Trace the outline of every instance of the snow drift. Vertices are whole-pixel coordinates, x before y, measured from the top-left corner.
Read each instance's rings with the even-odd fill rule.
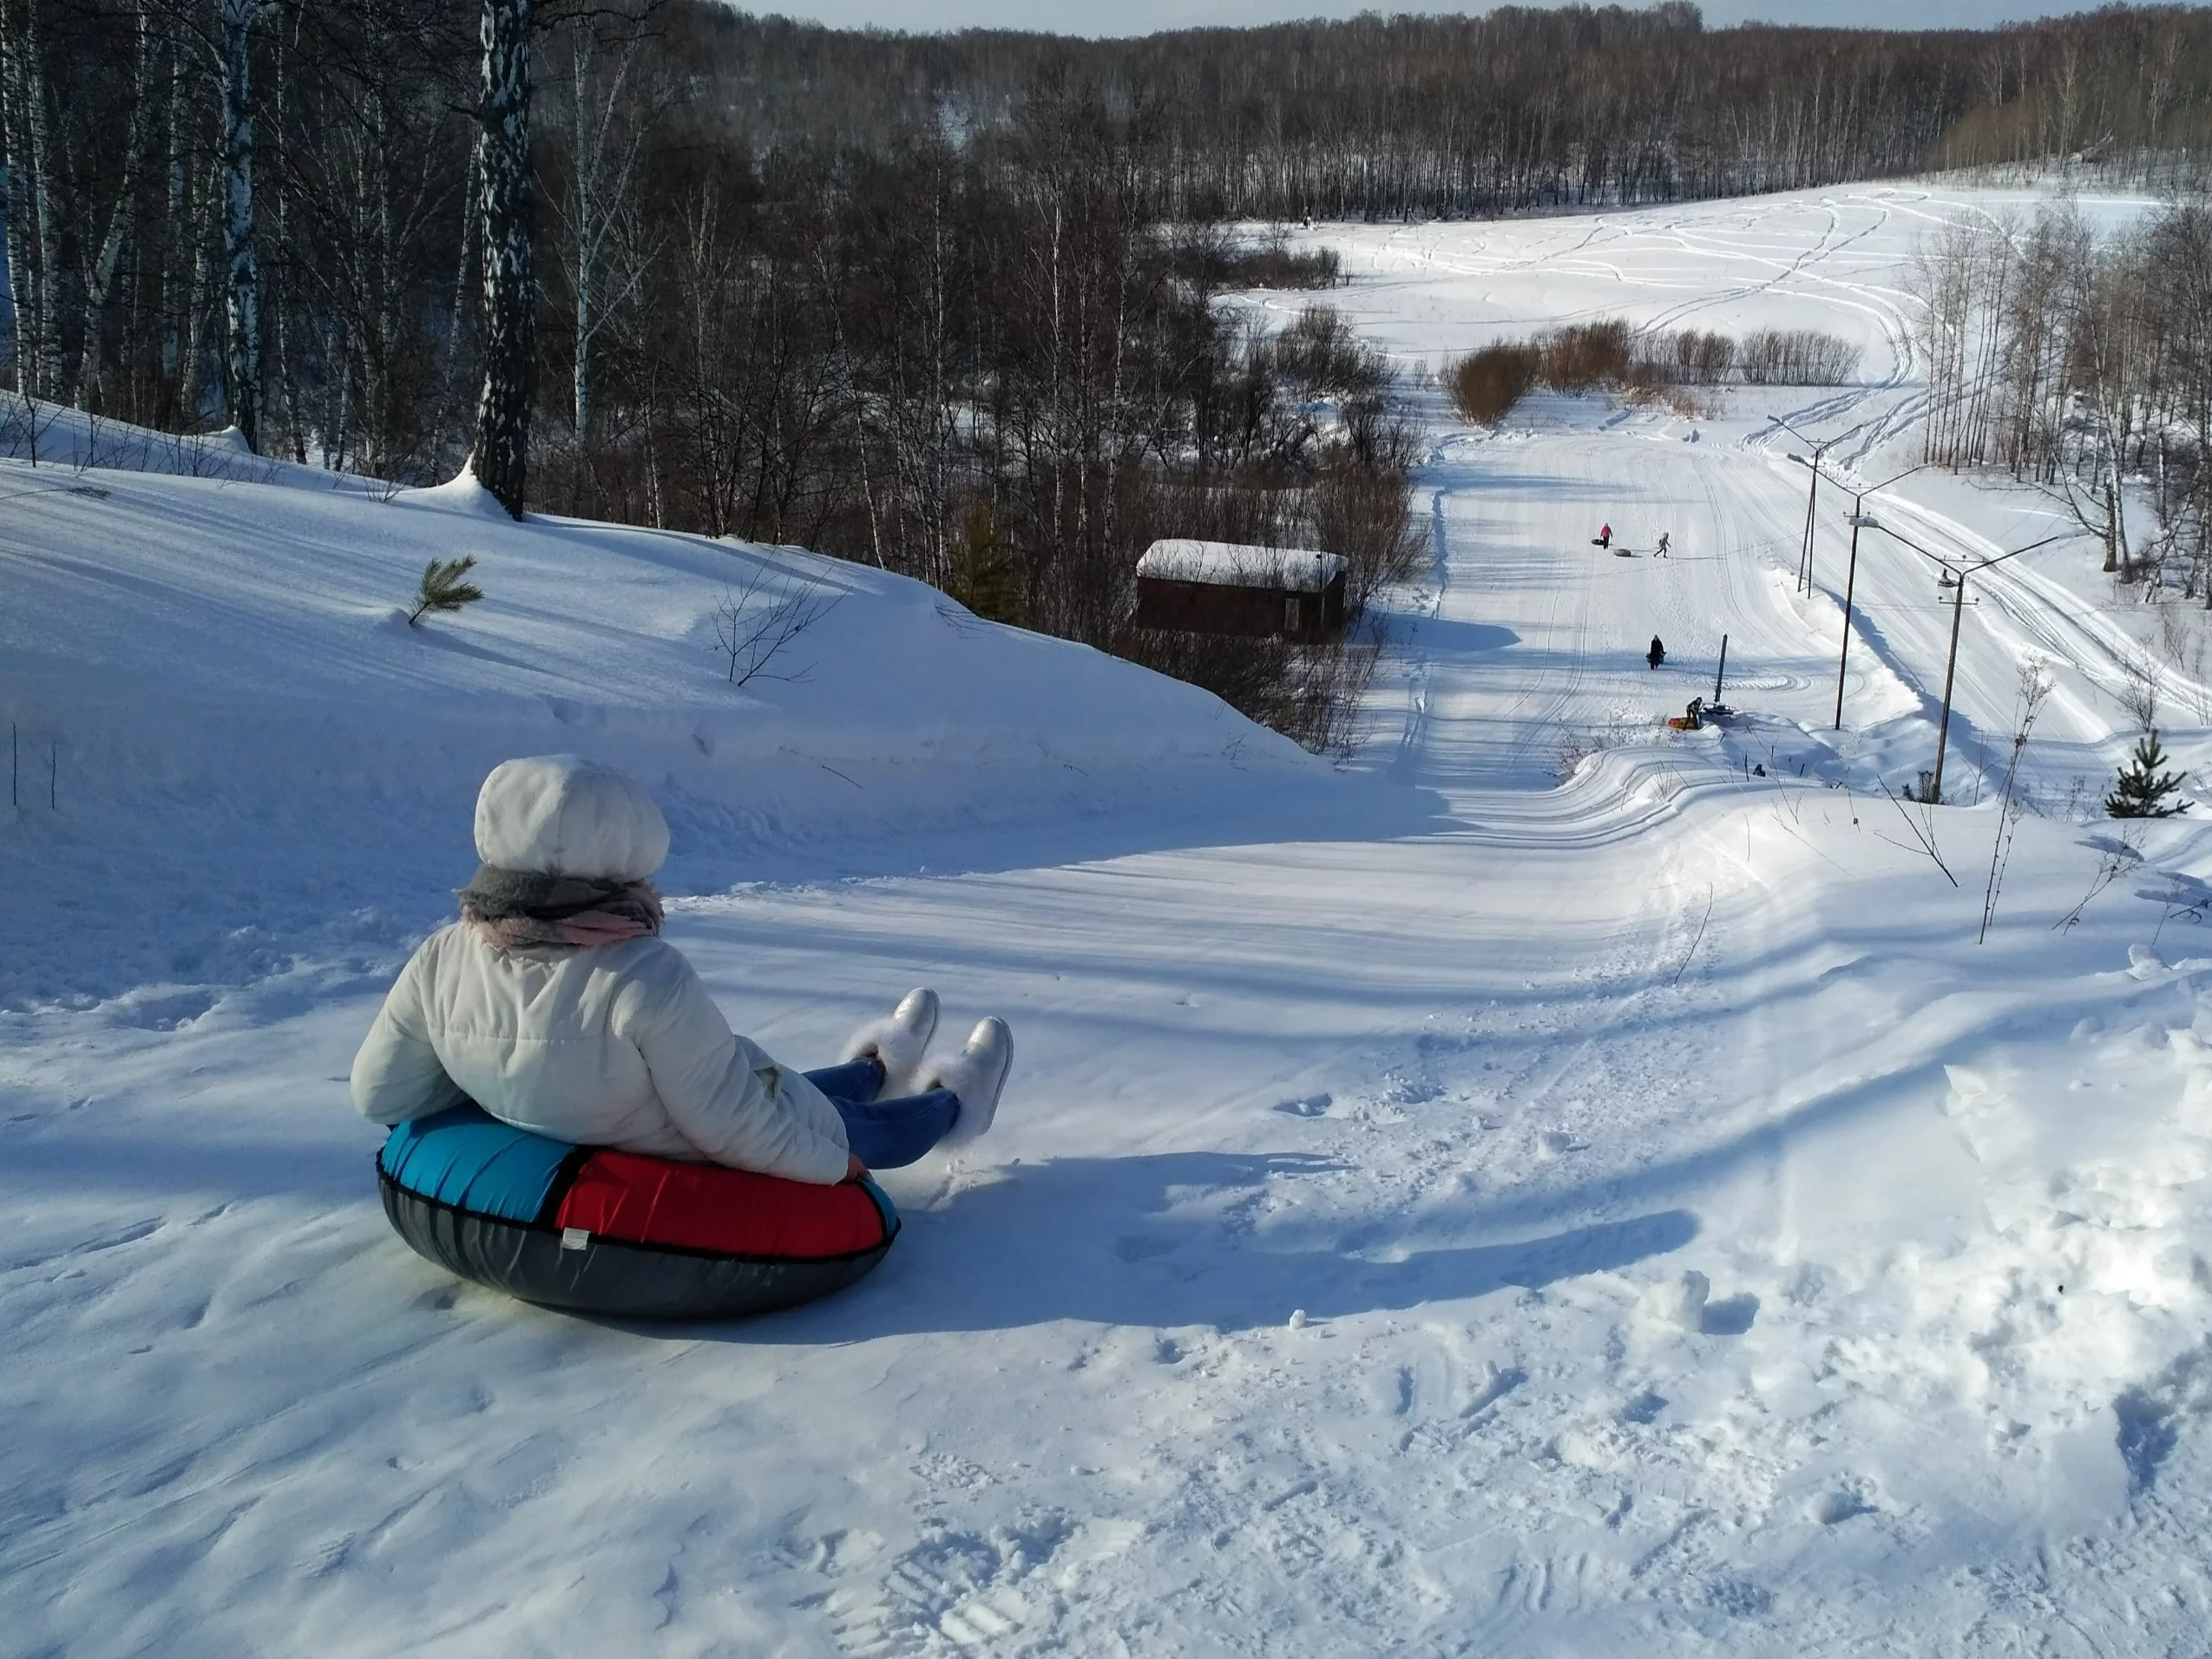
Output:
[[[224,475],[194,475],[205,455],[105,429],[96,453],[180,470],[131,472],[0,462],[0,494],[12,498],[0,535],[0,715],[12,725],[16,815],[0,825],[11,862],[44,873],[14,904],[17,940],[0,970],[0,1007],[121,993],[135,983],[250,977],[306,938],[391,945],[428,924],[469,868],[469,802],[491,765],[522,752],[582,752],[630,770],[663,801],[675,835],[673,892],[774,875],[927,862],[941,833],[1076,821],[1141,801],[1156,824],[1193,799],[1216,804],[1223,780],[1340,796],[1328,769],[1207,694],[1081,646],[982,620],[923,584],[800,551],[536,516],[522,524],[478,512],[456,487],[387,496],[352,481],[219,450]],[[426,561],[468,555],[485,600],[410,626],[405,605]],[[115,884],[162,895],[161,926],[97,897]],[[743,649],[745,634],[778,607],[804,628]]]

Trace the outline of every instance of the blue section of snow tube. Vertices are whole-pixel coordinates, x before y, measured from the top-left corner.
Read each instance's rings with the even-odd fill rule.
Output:
[[[857,1183],[874,1204],[881,1217],[887,1237],[895,1237],[901,1226],[895,1207],[888,1194],[876,1184],[872,1175],[863,1173]]]
[[[395,1128],[377,1160],[384,1173],[408,1190],[458,1210],[520,1223],[535,1223],[542,1212],[563,1162],[577,1151],[570,1144],[507,1125],[469,1103]]]

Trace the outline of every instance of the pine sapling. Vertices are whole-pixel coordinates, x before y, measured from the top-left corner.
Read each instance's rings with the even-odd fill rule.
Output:
[[[2146,731],[2137,744],[2129,763],[2119,770],[2113,791],[2106,797],[2105,806],[2109,816],[2123,818],[2165,817],[2184,811],[2188,803],[2173,799],[2185,774],[2161,770],[2168,761],[2155,730]]]
[[[988,620],[1018,624],[1021,618],[1022,599],[1019,574],[1012,560],[999,550],[995,541],[992,513],[988,502],[978,502],[969,510],[944,591],[975,615]]]
[[[476,562],[473,554],[446,561],[430,561],[423,573],[415,606],[406,619],[410,626],[416,626],[424,614],[433,612],[456,612],[484,597],[482,590],[464,579]]]

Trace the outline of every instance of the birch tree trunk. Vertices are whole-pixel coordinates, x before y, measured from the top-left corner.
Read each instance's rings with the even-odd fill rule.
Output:
[[[121,259],[129,242],[139,178],[150,119],[154,30],[151,9],[142,3],[135,6],[135,46],[132,110],[127,133],[122,172],[105,232],[84,271],[82,360],[78,381],[78,405],[95,410],[102,402],[104,385],[106,322]]]
[[[457,401],[462,394],[459,385],[463,340],[468,328],[469,298],[476,259],[481,190],[482,141],[480,131],[470,145],[465,174],[458,256],[453,279],[449,320],[439,351],[438,398],[433,429],[433,449],[440,451],[458,423]]]
[[[513,516],[522,516],[535,371],[534,251],[535,204],[531,165],[529,38],[534,0],[484,0],[481,23],[482,49],[482,216],[484,268],[482,349],[483,373],[470,471]]]
[[[203,377],[208,350],[207,335],[213,313],[219,301],[214,252],[197,227],[212,196],[220,189],[220,160],[213,160],[199,177],[196,188],[189,179],[186,187],[194,206],[186,241],[187,268],[183,275],[185,298],[180,332],[177,390],[180,416],[189,425],[196,425],[203,415]]]
[[[9,107],[9,248],[18,389],[27,396],[55,396],[60,372],[60,343],[54,276],[59,243],[49,174],[53,148],[36,3],[26,0],[18,20],[11,5],[0,6],[6,32],[0,43]]]
[[[33,0],[25,5],[25,93],[33,175],[31,185],[36,239],[36,258],[34,285],[37,351],[43,394],[52,398],[65,396],[59,310],[58,272],[61,244],[53,185],[55,150],[37,5]]]
[[[188,322],[186,308],[191,302],[200,239],[192,207],[185,128],[187,115],[182,43],[172,36],[166,72],[165,149],[166,195],[161,269],[158,279],[158,316],[161,339],[159,366],[165,418],[191,420],[198,412],[187,404],[184,390]]]
[[[24,162],[27,146],[21,134],[24,78],[22,73],[22,42],[10,0],[0,0],[0,161],[6,168],[5,249],[10,301],[10,344],[17,392],[27,397],[36,391],[36,371],[30,344],[32,331],[26,325],[30,291],[29,248],[27,239],[29,173]]]
[[[573,299],[573,339],[570,427],[574,455],[570,511],[583,510],[583,491],[594,468],[594,368],[599,338],[634,297],[648,274],[649,256],[639,244],[634,196],[645,144],[659,119],[666,95],[656,83],[633,86],[636,41],[602,42],[581,25],[568,36],[564,118],[569,164],[568,190],[552,200],[564,235],[559,239]]]
[[[224,150],[223,237],[227,299],[228,340],[226,361],[228,416],[250,451],[259,451],[260,420],[260,283],[254,245],[253,163],[254,113],[251,80],[252,30],[259,7],[258,0],[221,0],[221,83]]]
[[[299,266],[292,234],[292,193],[279,184],[276,195],[273,242],[279,251],[274,279],[266,300],[273,320],[276,394],[293,462],[303,466],[307,463],[306,430],[301,416],[293,354],[294,302]],[[290,95],[286,36],[279,29],[274,56],[274,82],[271,99],[273,121],[272,174],[279,180],[286,177],[288,138],[287,101]]]

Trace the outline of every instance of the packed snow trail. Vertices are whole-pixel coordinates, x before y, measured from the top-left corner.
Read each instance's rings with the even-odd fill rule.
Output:
[[[13,1372],[7,1566],[31,1650],[563,1651],[654,1629],[675,1650],[791,1653],[1478,1651],[1884,1643],[1896,1629],[2038,1629],[2050,1604],[2181,1636],[2203,1618],[2202,1378],[2133,1328],[2137,1297],[2196,1318],[2186,1248],[2211,1138],[2212,1059],[2189,1045],[2202,974],[2082,976],[2124,956],[2110,928],[2084,927],[2056,961],[2039,914],[1972,964],[1962,913],[1922,859],[1853,829],[1836,795],[1691,795],[1672,823],[1606,846],[1438,838],[1168,852],[1060,869],[759,891],[683,903],[673,934],[776,1052],[821,1053],[876,988],[931,980],[957,1011],[1000,1009],[1021,1033],[1023,1078],[986,1160],[891,1175],[909,1230],[878,1275],[833,1302],[743,1326],[640,1329],[544,1315],[436,1275],[389,1236],[338,1077],[373,993],[292,1014],[237,994],[171,1034],[77,1025],[12,1080],[37,1126],[0,1178],[41,1237],[8,1262]],[[1953,1124],[2002,1147],[2075,1077],[2125,1079],[2067,1184],[1976,1164]],[[1687,1329],[1651,1309],[1668,1275],[1695,1267],[1713,1289]],[[2154,1433],[2135,1495],[2110,1402],[2138,1394]],[[2031,855],[2069,879],[2081,861],[2061,835]],[[2132,1185],[2096,1172],[2125,1152]]]
[[[1832,527],[1810,599],[1792,590],[1803,487],[1760,410],[1703,423],[1571,403],[1489,439],[1441,425],[1428,490],[1440,559],[1373,698],[1373,775],[1329,776],[1190,694],[854,570],[820,650],[879,669],[731,700],[706,646],[728,562],[805,557],[558,521],[518,526],[312,492],[310,479],[123,479],[8,528],[10,697],[108,734],[70,755],[91,805],[4,819],[10,867],[40,869],[0,1030],[0,1551],[11,1653],[854,1654],[2195,1653],[2212,1616],[2202,1539],[2212,1520],[2212,973],[2188,908],[2211,865],[2203,830],[2169,823],[2088,906],[2111,826],[2025,820],[1989,943],[1974,943],[1992,812],[1908,813],[1867,787],[1926,764],[1947,622],[1917,554],[1864,544],[1845,734],[1833,738]],[[750,1324],[662,1328],[560,1317],[450,1280],[391,1236],[343,1072],[399,955],[466,876],[469,769],[514,745],[588,747],[668,780],[679,844],[669,930],[741,1026],[779,1056],[809,1064],[915,982],[1014,1026],[1019,1069],[995,1129],[968,1155],[888,1176],[909,1227],[882,1270],[836,1300]],[[1421,232],[1487,239],[1492,316],[1526,319],[1551,267],[1515,239],[1580,239],[1596,280],[1677,307],[1708,284],[1756,298],[1877,251],[1841,209],[1790,200],[1675,211],[1661,231],[1696,255],[1639,287],[1631,216]],[[2111,685],[2129,641],[2058,554],[2019,561],[1965,622],[1957,744],[2001,736],[2020,639],[2065,657],[2044,784],[2117,756]],[[422,639],[383,622],[372,596],[456,548],[486,552],[486,613]],[[2020,503],[1920,481],[1901,502],[1927,533],[2017,546]],[[1710,685],[1723,628],[1737,725],[1665,739],[1655,723]],[[1616,559],[1586,544],[1608,516],[1639,554],[1670,528],[1677,557]],[[610,646],[568,619],[633,616]]]
[[[1916,465],[1924,386],[1914,377],[1911,293],[1919,239],[1949,216],[2032,215],[2039,193],[1895,185],[1506,223],[1320,227],[1300,238],[1338,250],[1351,286],[1321,296],[1253,296],[1256,310],[1281,316],[1315,298],[1335,306],[1411,368],[1440,374],[1467,349],[1555,324],[1619,317],[1639,329],[1823,329],[1862,348],[1859,384],[1836,388],[1736,388],[1710,418],[1541,394],[1524,400],[1494,433],[1467,431],[1432,393],[1441,436],[1430,471],[1432,534],[1448,559],[1437,625],[1465,628],[1443,654],[1473,653],[1456,679],[1404,697],[1426,733],[1466,711],[1460,729],[1430,751],[1440,788],[1460,773],[1489,786],[1549,787],[1567,759],[1711,691],[1722,632],[1730,633],[1730,686],[1764,714],[1806,730],[1756,761],[1814,766],[1811,737],[1833,724],[1847,563],[1848,490],[1870,488],[1867,512],[1926,549],[1968,565],[2066,530],[2064,508],[2034,489],[1973,488]],[[2133,641],[2084,598],[2079,541],[2037,553],[1971,580],[1946,774],[1958,798],[1975,799],[2010,746],[2024,662],[2038,662],[2057,683],[2032,760],[2039,788],[2078,797],[2111,770],[2113,727],[2131,664],[2160,683],[2167,725],[2196,728],[2212,718],[2212,688]],[[1861,535],[1839,766],[1830,773],[1912,784],[1893,756],[1900,748],[1933,761],[1921,735],[1940,711],[1952,614],[1933,561],[1881,529]],[[1829,443],[1811,561],[1812,593],[1797,591],[1808,473],[1789,457]],[[2153,205],[2143,197],[2083,195],[2075,203],[2091,226],[2117,230]],[[1587,543],[1606,521],[1639,556],[1670,533],[1673,558],[1613,560]],[[1670,660],[1655,677],[1641,663],[1654,633],[1666,640]],[[1409,751],[1398,756],[1398,776],[1416,776]],[[1555,569],[1553,553],[1591,554]]]
[[[1808,715],[1834,676],[1775,576],[1773,555],[1790,533],[1786,480],[1761,461],[1694,447],[1589,433],[1551,438],[1448,439],[1428,475],[1439,490],[1436,532],[1450,576],[1438,615],[1413,626],[1409,646],[1428,662],[1427,754],[1415,776],[1442,790],[1549,789],[1561,779],[1563,744],[1645,731],[1697,696],[1712,701],[1724,633],[1734,672],[1723,692],[1755,698],[1762,707]],[[1591,545],[1601,515],[1621,526],[1613,552]],[[1655,634],[1666,642],[1666,662],[1656,672],[1645,665],[1646,644]],[[1661,533],[1672,539],[1669,557],[1653,556]]]

